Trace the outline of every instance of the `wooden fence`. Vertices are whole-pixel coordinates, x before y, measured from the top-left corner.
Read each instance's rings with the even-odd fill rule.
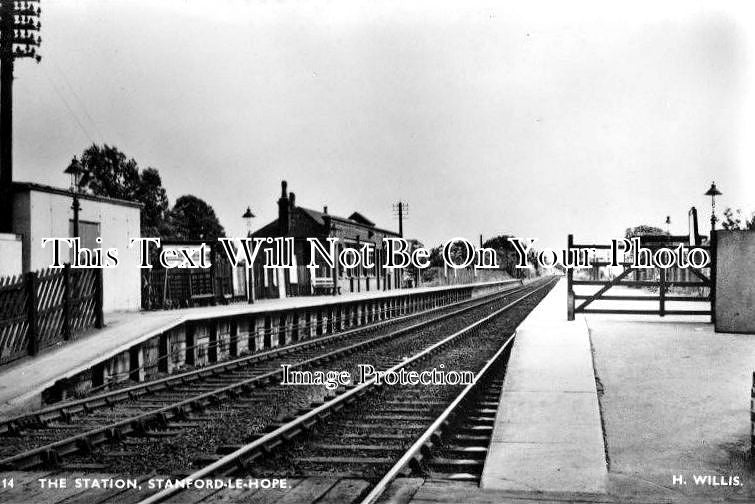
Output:
[[[92,327],[101,328],[103,324],[102,299],[102,269],[74,269],[67,265],[61,269],[47,269],[9,277],[0,278],[0,365],[27,355],[35,355],[39,350],[73,338],[75,334]]]
[[[205,305],[214,305],[247,300],[247,290],[245,268],[241,274],[226,261],[220,261],[211,268],[195,269],[176,268],[172,269],[155,268],[146,270],[142,273],[142,308],[146,310],[157,310],[182,308]],[[234,275],[238,281],[234,287]]]

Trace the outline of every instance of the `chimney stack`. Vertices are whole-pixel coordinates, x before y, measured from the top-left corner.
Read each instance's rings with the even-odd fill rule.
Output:
[[[290,229],[290,205],[287,190],[287,183],[284,179],[281,183],[281,196],[278,201],[279,213],[278,219],[279,235],[282,236],[288,236]]]
[[[290,204],[290,209],[294,209],[295,207],[295,194],[294,192],[290,192],[289,198]]]
[[[323,212],[324,214],[328,214],[328,206],[326,205],[324,206],[323,207]]]

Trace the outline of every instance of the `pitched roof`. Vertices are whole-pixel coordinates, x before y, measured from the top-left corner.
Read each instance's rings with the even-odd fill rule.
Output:
[[[318,226],[325,226],[325,219],[329,219],[337,221],[355,224],[371,228],[375,231],[381,232],[398,237],[398,232],[379,228],[371,221],[358,212],[353,212],[349,218],[342,217],[299,206],[296,206],[295,209],[312,219]],[[269,234],[274,234],[277,229],[278,223],[278,218],[254,232],[253,234],[259,236]]]
[[[341,220],[347,220],[342,218],[307,208],[297,206],[295,209],[300,211],[314,221],[318,226],[325,226],[325,216]],[[261,228],[258,229],[252,234],[257,235],[263,235],[274,234],[278,228],[278,218],[270,222]]]
[[[350,220],[369,226],[374,227],[375,223],[368,219],[364,216],[358,212],[353,212],[349,217]]]
[[[299,210],[300,210],[306,214],[311,218],[318,224],[322,225],[326,224],[324,220],[325,216],[338,219],[345,219],[335,216],[321,212],[315,210],[302,207],[294,207]]]
[[[253,236],[268,236],[273,234],[277,231],[278,227],[278,219],[275,219],[252,233]]]

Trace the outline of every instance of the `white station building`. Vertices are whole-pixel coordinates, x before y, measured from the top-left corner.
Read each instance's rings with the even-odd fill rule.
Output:
[[[80,205],[79,220],[79,232],[82,247],[93,248],[100,247],[104,250],[113,246],[119,250],[119,266],[114,268],[105,269],[103,273],[103,308],[104,312],[140,310],[141,306],[141,286],[138,251],[128,248],[130,239],[140,237],[140,223],[141,203],[85,194],[79,194]],[[42,247],[42,239],[50,237],[71,237],[73,233],[72,193],[68,190],[33,183],[13,182],[13,234],[0,234],[0,277],[44,269],[53,263],[52,246]],[[96,237],[101,237],[102,244],[96,242]]]

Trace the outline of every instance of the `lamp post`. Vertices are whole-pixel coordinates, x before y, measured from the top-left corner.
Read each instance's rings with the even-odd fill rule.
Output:
[[[715,224],[717,220],[715,213],[715,197],[723,194],[717,189],[715,182],[713,181],[710,188],[703,194],[711,197],[711,231],[715,231]]]
[[[251,211],[250,207],[247,207],[246,211],[245,212],[242,216],[246,223],[247,231],[247,237],[251,237],[252,224],[252,220],[255,216]]]
[[[79,212],[81,208],[79,200],[79,196],[82,170],[81,164],[75,155],[71,162],[64,172],[70,176],[71,180],[70,188],[73,196],[73,201],[71,209],[73,210],[73,238],[79,238]]]

